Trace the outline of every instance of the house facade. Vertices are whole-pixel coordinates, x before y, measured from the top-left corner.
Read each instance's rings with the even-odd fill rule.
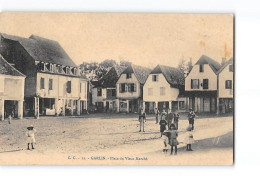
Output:
[[[7,118],[11,114],[12,117],[15,118],[23,119],[23,110],[24,92],[24,88],[25,76],[11,65],[0,55],[0,120],[3,120]]]
[[[93,83],[94,85],[94,87],[92,89],[92,104],[96,106],[98,111],[103,112],[119,112],[117,111],[119,104],[119,102],[117,98],[116,83],[118,80],[121,74],[125,69],[125,67],[121,66],[117,66],[115,65],[97,82]]]
[[[158,108],[160,112],[161,112],[163,108],[168,109],[182,111],[186,111],[186,98],[181,96],[181,95],[184,91],[184,79],[185,81],[184,75],[181,71],[175,68],[167,66],[161,65],[157,65],[151,72],[148,77],[144,85],[143,90],[143,101],[145,109],[147,113],[154,113],[154,108]]]
[[[59,44],[58,42],[33,35],[28,38],[24,38],[5,34],[1,34],[0,53],[5,57],[8,62],[13,64],[15,68],[25,75],[26,75],[25,84],[25,90],[24,94],[25,98],[24,107],[24,115],[29,116],[34,116],[39,117],[39,115],[79,115],[81,106],[80,97],[81,99],[80,88],[81,80],[78,67],[71,59]]]
[[[143,105],[143,86],[151,71],[149,68],[139,66],[132,64],[131,64],[123,71],[121,75],[116,84],[116,90],[118,101],[119,106],[117,108],[117,112],[137,113]]]
[[[218,106],[217,113],[222,113],[233,112],[233,94],[234,84],[233,77],[234,77],[233,73],[234,69],[233,58],[231,58],[224,64],[218,72],[218,96],[217,100]]]
[[[185,79],[185,94],[188,98],[188,102],[189,108],[191,108],[195,110],[195,112],[215,112],[217,111],[218,83],[218,75],[217,73],[220,68],[220,64],[215,61],[207,56],[204,55],[200,57],[200,58],[197,62],[193,67],[189,74]]]

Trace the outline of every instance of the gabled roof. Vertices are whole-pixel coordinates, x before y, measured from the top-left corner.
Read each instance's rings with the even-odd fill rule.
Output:
[[[221,65],[219,63],[212,59],[207,56],[203,55],[202,55],[198,61],[197,61],[195,65],[208,64],[209,64],[210,68],[211,67],[215,74],[217,74],[217,72],[221,67]]]
[[[24,75],[20,72],[17,70],[6,61],[2,56],[1,54],[0,57],[0,74],[7,75],[16,76],[20,76],[25,77],[25,75]]]
[[[115,65],[114,66],[110,68],[110,69],[98,82],[94,82],[94,87],[111,88],[112,88],[116,87],[116,83],[118,80],[121,74],[126,68],[127,67]]]
[[[158,74],[162,73],[169,84],[173,87],[179,88],[179,87],[183,86],[185,82],[185,78],[183,73],[178,69],[173,67],[161,65],[157,65],[152,71],[150,74]]]
[[[130,73],[134,73],[138,81],[142,84],[144,84],[148,77],[151,71],[151,69],[144,67],[132,64],[126,68],[123,72],[122,74]]]
[[[217,74],[221,73],[224,69],[224,68],[230,64],[233,64],[233,57],[231,58],[218,70]]]
[[[41,61],[49,63],[64,65],[64,66],[77,67],[77,66],[68,55],[60,45],[58,42],[40,37],[38,36],[32,35],[28,38],[24,38],[10,35],[2,33],[0,34],[3,38],[17,42],[19,42],[32,58],[38,61]]]

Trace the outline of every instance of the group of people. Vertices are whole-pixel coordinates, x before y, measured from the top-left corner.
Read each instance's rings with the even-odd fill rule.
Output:
[[[160,125],[160,130],[161,136],[163,139],[163,146],[164,144],[163,152],[167,153],[168,151],[168,146],[172,147],[171,148],[171,153],[169,154],[173,154],[173,148],[175,148],[175,156],[177,153],[177,147],[179,144],[178,140],[177,140],[179,132],[183,132],[185,131],[178,131],[179,125],[179,120],[180,116],[177,110],[173,111],[167,110],[164,108],[162,112],[160,113],[159,109],[155,108],[155,123]],[[193,135],[194,125],[194,121],[195,117],[197,117],[195,113],[192,109],[190,109],[188,115],[189,126],[186,130],[186,139],[185,143],[187,144],[186,149],[188,151],[192,151],[191,146],[194,142]],[[144,124],[146,121],[146,114],[144,110],[142,109],[140,114],[139,115],[140,128],[139,132],[143,131],[144,133]],[[160,122],[159,120],[160,117]],[[167,126],[167,131],[166,129]]]

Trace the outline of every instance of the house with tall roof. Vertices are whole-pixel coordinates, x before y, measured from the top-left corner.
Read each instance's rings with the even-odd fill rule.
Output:
[[[94,81],[92,82],[94,86],[92,89],[92,104],[96,106],[98,111],[104,112],[116,112],[119,105],[117,99],[116,84],[121,74],[126,68],[127,67],[115,65],[112,67],[111,67],[109,71],[98,81]]]
[[[154,113],[154,108],[158,108],[160,112],[161,112],[163,108],[167,109],[182,111],[186,111],[186,98],[182,96],[184,92],[184,84],[185,80],[184,75],[179,69],[173,67],[161,65],[157,65],[150,73],[144,85],[143,90],[143,101],[145,109],[147,113]]]
[[[9,63],[26,76],[25,83],[25,89],[24,114],[28,116],[51,115],[67,114],[68,115],[79,115],[80,113],[80,73],[77,66],[68,55],[58,42],[48,39],[33,35],[28,38],[14,36],[1,33],[0,36],[0,52],[6,59]]]
[[[2,120],[6,119],[10,115],[14,118],[24,119],[23,118],[23,109],[24,93],[24,89],[25,75],[20,72],[17,70],[4,59],[2,55],[0,55],[0,120]]]
[[[140,109],[143,105],[143,87],[145,83],[145,82],[149,75],[151,71],[151,69],[145,67],[134,65],[135,64],[130,64],[122,73],[116,84],[117,95],[119,107],[118,105],[117,109],[118,107],[117,112],[125,112],[136,113],[140,111]]]
[[[216,112],[217,110],[218,85],[218,70],[222,67],[219,63],[205,55],[202,55],[198,61],[195,64],[189,74],[185,79],[185,94],[188,98],[188,102],[189,108],[191,108],[197,112]]]
[[[218,71],[217,73],[218,77],[218,91],[217,104],[218,110],[217,108],[217,113],[223,113],[232,112],[233,110],[233,91],[234,87],[233,76],[234,78],[233,71],[234,71],[233,58],[230,58]]]

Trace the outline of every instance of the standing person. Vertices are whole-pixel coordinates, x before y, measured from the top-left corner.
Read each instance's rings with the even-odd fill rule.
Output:
[[[158,108],[155,108],[155,112],[156,122],[157,125],[158,121],[158,120],[160,112]]]
[[[190,111],[188,115],[189,124],[190,126],[191,124],[192,130],[194,130],[194,120],[196,116],[195,112],[192,110],[194,109],[190,109]]]
[[[161,115],[161,119],[160,120],[164,119],[165,121],[167,113],[166,112],[165,108],[163,108]]]
[[[145,132],[144,129],[144,124],[146,121],[146,114],[144,110],[142,109],[144,108],[142,108],[139,115],[140,129],[139,131],[140,133],[143,126],[143,132]]]
[[[168,130],[169,129],[171,124],[172,124],[173,116],[173,114],[170,109],[167,111],[166,117],[168,126]]]
[[[166,129],[167,122],[166,121],[163,116],[159,123],[160,127],[161,136],[162,138],[163,133]]]
[[[191,148],[191,144],[195,144],[194,143],[193,133],[192,128],[190,124],[188,128],[187,127],[186,138],[186,142],[187,146],[186,151],[193,151]]]
[[[171,124],[170,127],[170,129],[164,132],[164,136],[165,134],[168,138],[168,143],[171,147],[171,153],[170,153],[172,156],[173,152],[173,147],[175,147],[175,155],[177,155],[177,147],[179,144],[178,139],[177,141],[178,133],[176,129],[174,124]]]
[[[34,147],[35,141],[36,143],[35,139],[35,135],[36,131],[32,125],[28,127],[27,128],[27,133],[26,131],[27,141],[27,150],[30,150],[30,145],[31,143],[31,148],[34,149],[36,149]]]
[[[176,130],[178,130],[178,126],[179,118],[180,117],[178,112],[179,111],[175,110],[174,115],[174,124],[176,128]]]

